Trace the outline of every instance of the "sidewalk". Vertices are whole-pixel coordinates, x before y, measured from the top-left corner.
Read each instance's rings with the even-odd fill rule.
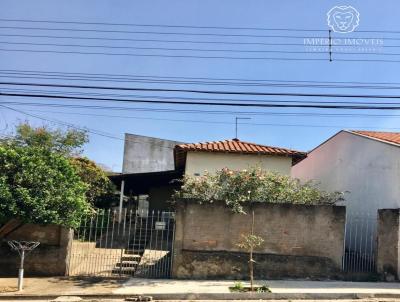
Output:
[[[256,285],[267,285],[272,293],[352,293],[375,294],[400,294],[400,283],[355,282],[333,281],[303,281],[270,280],[266,281],[256,281]],[[231,280],[220,280],[216,281],[202,280],[164,280],[140,279],[132,278],[123,284],[121,288],[116,289],[112,292],[120,294],[139,294],[144,293],[149,294],[188,293],[229,293],[229,287],[234,285],[235,281]],[[246,284],[249,282],[245,281],[242,283]]]
[[[222,294],[229,293],[228,287],[234,285],[235,281],[229,280],[217,280],[219,281],[203,280],[139,279],[140,278],[122,279],[96,278],[74,278],[54,277],[52,278],[25,278],[25,290],[21,293],[16,291],[17,278],[0,278],[0,296],[11,295],[96,295],[104,295],[165,294],[184,294],[188,293],[215,294]],[[267,281],[256,281],[256,284],[262,285],[267,284],[272,292],[278,294],[290,294],[294,293],[303,294],[354,294],[395,294],[400,296],[400,283],[358,282],[330,281],[305,281],[269,280]]]

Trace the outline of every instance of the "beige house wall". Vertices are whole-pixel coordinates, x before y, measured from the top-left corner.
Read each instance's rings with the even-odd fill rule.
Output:
[[[228,168],[234,170],[238,170],[247,169],[251,167],[258,166],[265,170],[277,172],[286,175],[290,175],[291,171],[292,161],[290,157],[281,156],[259,155],[240,154],[207,152],[187,152],[186,166],[185,171],[185,175],[203,175],[205,171],[213,173],[224,168]]]

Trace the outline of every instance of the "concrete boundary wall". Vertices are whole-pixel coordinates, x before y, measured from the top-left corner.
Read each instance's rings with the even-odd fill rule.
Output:
[[[302,278],[306,277],[315,278],[335,278],[341,276],[341,269],[344,241],[345,207],[335,206],[315,206],[284,204],[268,204],[254,203],[253,208],[255,212],[255,233],[265,240],[261,247],[255,251],[255,274],[257,278]],[[173,277],[180,278],[208,279],[219,278],[239,279],[248,277],[248,256],[237,246],[242,234],[250,233],[251,221],[251,215],[235,214],[221,202],[201,205],[194,201],[182,201],[177,204],[175,243],[173,270]],[[246,208],[246,212],[250,212],[250,208]]]
[[[60,226],[50,225],[23,224],[0,239],[0,276],[17,276],[20,258],[17,252],[11,250],[7,242],[9,240],[39,241],[40,245],[25,257],[25,276],[65,276],[67,272],[70,245],[73,235],[71,230]]]

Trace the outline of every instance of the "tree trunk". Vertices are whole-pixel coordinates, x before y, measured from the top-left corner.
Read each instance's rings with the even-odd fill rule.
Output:
[[[250,274],[250,288],[252,293],[254,290],[253,282],[254,278],[253,273],[253,260],[252,258],[253,254],[253,250],[251,247],[250,256],[249,266]]]
[[[250,259],[249,263],[250,275],[250,285],[251,291],[252,293],[254,289],[253,285],[254,281],[253,266],[253,245],[251,245],[250,250]],[[252,237],[254,234],[254,210],[252,210],[252,218],[251,233]]]

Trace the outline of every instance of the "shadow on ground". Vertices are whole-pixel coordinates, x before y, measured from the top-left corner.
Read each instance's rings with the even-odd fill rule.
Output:
[[[128,278],[110,277],[84,277],[80,276],[78,277],[54,277],[48,280],[49,283],[57,283],[57,285],[61,285],[63,283],[75,286],[76,287],[87,288],[91,288],[94,286],[100,286],[104,288],[115,288],[119,287],[128,280]]]
[[[0,293],[9,293],[16,292],[18,291],[17,287],[1,287],[0,285]]]

